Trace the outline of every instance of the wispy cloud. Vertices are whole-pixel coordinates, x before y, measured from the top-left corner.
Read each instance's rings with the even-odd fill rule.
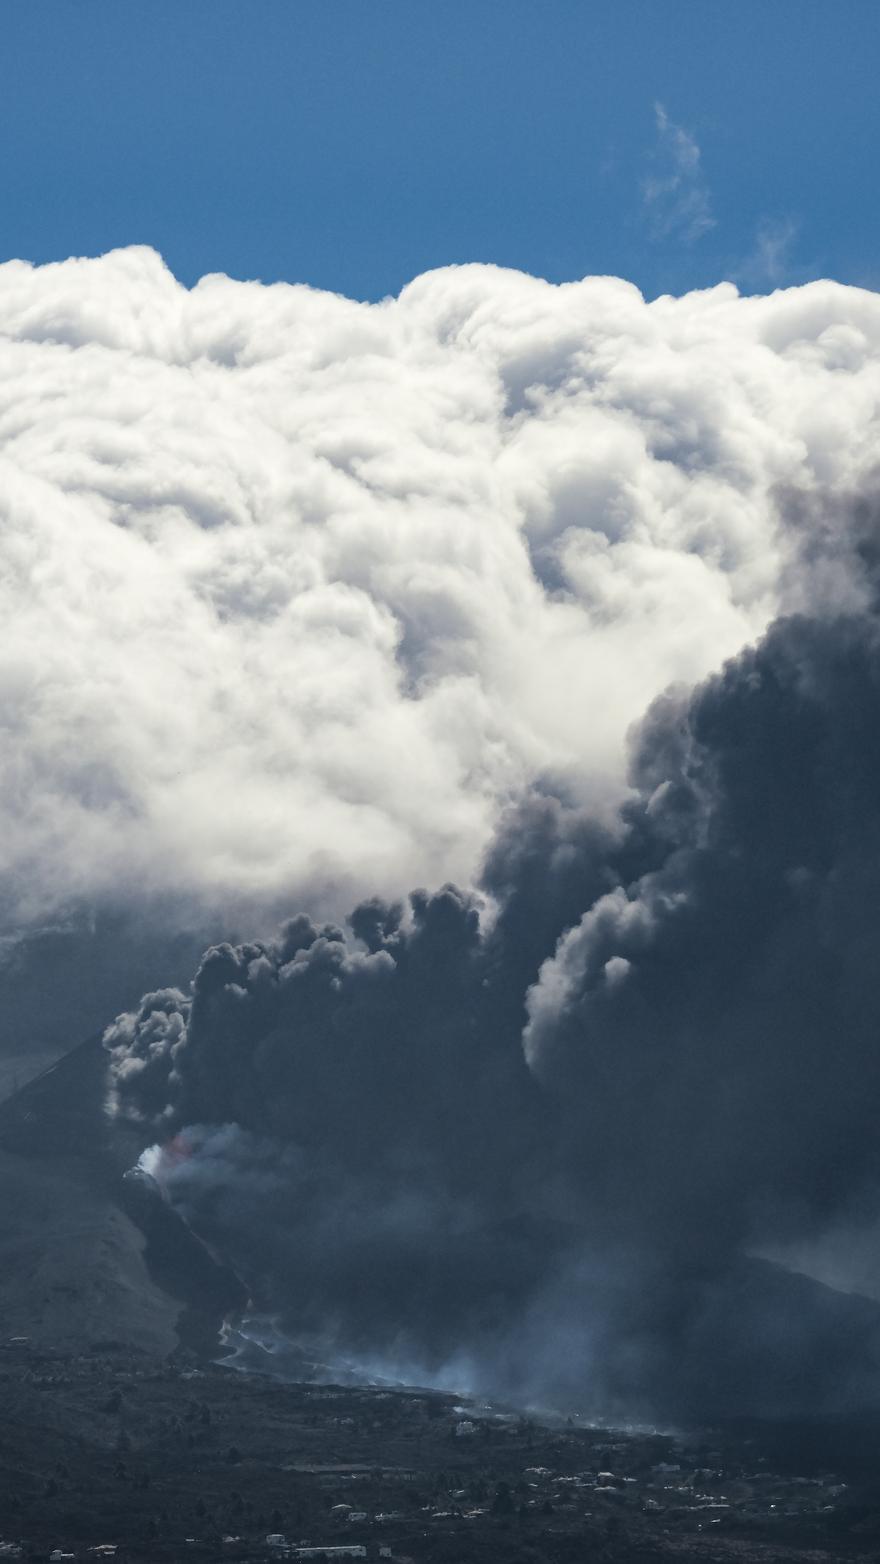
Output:
[[[658,102],[655,106],[656,139],[652,155],[655,171],[641,181],[641,191],[643,206],[652,238],[658,241],[673,238],[692,244],[717,225],[712,213],[710,193],[702,171],[700,148],[693,136],[670,118],[664,105]]]
[[[792,217],[763,219],[758,225],[752,250],[733,272],[734,280],[747,286],[776,287],[792,281],[792,248],[798,236],[799,225]]]

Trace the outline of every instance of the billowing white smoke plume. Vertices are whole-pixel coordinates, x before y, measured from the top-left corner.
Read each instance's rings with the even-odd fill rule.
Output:
[[[6,929],[47,921],[69,906],[174,896],[197,917],[288,906],[342,913],[361,895],[473,877],[502,805],[537,784],[611,816],[624,788],[626,728],[670,681],[694,682],[758,634],[780,610],[859,607],[816,518],[815,496],[857,497],[880,450],[880,298],[829,282],[745,300],[731,286],[647,304],[628,283],[599,277],[560,287],[488,266],[449,268],[418,278],[397,298],[370,306],[302,287],[240,283],[212,275],[187,292],[149,249],[127,249],[96,260],[0,266],[0,562],[2,766],[0,861]]]

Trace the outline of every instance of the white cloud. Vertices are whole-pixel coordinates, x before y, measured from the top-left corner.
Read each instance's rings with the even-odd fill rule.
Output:
[[[149,249],[33,269],[17,261],[0,267],[0,872],[12,921],[46,918],[73,901],[169,892],[200,908],[291,906],[310,896],[342,913],[357,894],[471,876],[503,801],[547,774],[607,809],[621,796],[626,728],[668,681],[698,678],[756,634],[787,599],[824,590],[796,570],[774,496],[863,487],[878,451],[880,299],[826,282],[762,299],[740,299],[731,286],[647,305],[633,286],[602,277],[560,287],[488,266],[451,267],[416,279],[397,299],[370,306],[297,286],[264,287],[212,275],[187,292]]]

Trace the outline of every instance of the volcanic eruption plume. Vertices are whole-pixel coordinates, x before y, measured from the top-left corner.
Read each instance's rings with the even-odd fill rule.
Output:
[[[11,371],[0,385],[3,785],[0,789],[0,997],[12,1031],[50,1046],[149,993],[107,1030],[110,1111],[136,1127],[172,1202],[290,1336],[412,1375],[541,1399],[665,1413],[848,1406],[878,1396],[874,1307],[790,1274],[777,1262],[809,1254],[814,1274],[878,1293],[875,1036],[878,917],[878,440],[880,300],[828,282],[742,299],[731,285],[649,303],[627,282],[597,277],[559,287],[489,265],[441,268],[378,304],[212,276],[185,290],[151,250],[130,249],[93,261],[0,266],[0,326]]]
[[[880,1392],[880,1338],[871,1308],[835,1309],[824,1290],[797,1285],[753,1257],[755,1249],[827,1233],[855,1217],[868,1224],[878,1216],[876,969],[880,942],[880,626],[873,605],[847,617],[785,619],[701,686],[660,697],[632,737],[629,796],[612,828],[556,800],[534,796],[509,813],[487,857],[478,891],[413,892],[407,908],[372,899],[354,909],[349,932],[297,916],[272,940],[208,950],[189,994],[159,990],[108,1030],[113,1109],[163,1139],[188,1128],[193,1156],[168,1161],[168,1187],[191,1223],[227,1248],[288,1331],[355,1357],[446,1382],[457,1372],[482,1390],[658,1414],[835,1409],[874,1401]]]

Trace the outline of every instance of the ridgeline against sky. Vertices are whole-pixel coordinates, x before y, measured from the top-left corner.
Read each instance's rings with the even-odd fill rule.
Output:
[[[113,1109],[169,1150],[151,1157],[173,1200],[240,1265],[260,1305],[297,1332],[368,1362],[548,1400],[574,1395],[656,1412],[833,1407],[877,1397],[880,1360],[867,1315],[844,1334],[808,1289],[792,1337],[790,1294],[759,1255],[873,1229],[878,1213],[875,968],[880,934],[877,489],[880,298],[828,282],[745,300],[730,286],[649,304],[627,283],[602,277],[560,287],[488,266],[436,270],[380,304],[212,277],[185,291],[151,251],[137,248],[94,261],[0,267],[0,322],[10,371],[1,386],[5,749],[1,861],[9,991],[37,1014],[45,941],[68,942],[71,989],[89,984],[105,1015],[152,989],[107,1032]],[[191,993],[184,983],[192,950],[225,934],[203,959]]]

